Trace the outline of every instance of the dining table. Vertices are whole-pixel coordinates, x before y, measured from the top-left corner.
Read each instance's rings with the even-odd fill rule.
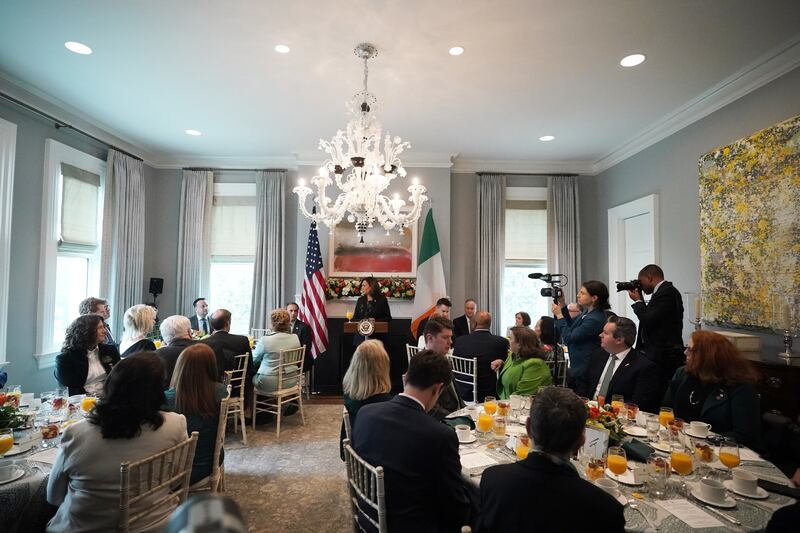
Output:
[[[707,505],[681,490],[681,479],[673,474],[669,479],[666,494],[656,498],[648,489],[648,483],[638,479],[636,485],[630,485],[619,482],[615,497],[623,505],[627,531],[656,531],[668,533],[699,531],[704,533],[738,531],[763,531],[775,510],[795,503],[796,499],[771,492],[765,499],[753,499],[740,496],[731,492],[726,493],[735,501],[735,506],[725,509]],[[505,435],[497,436],[493,432],[483,433],[473,429],[469,437],[459,440],[459,451],[462,468],[462,476],[471,490],[478,492],[483,471],[496,465],[510,463],[519,460],[514,450],[516,437],[527,434],[524,423],[527,415],[517,411],[506,418]],[[747,457],[737,468],[751,473],[759,478],[791,487],[791,481],[775,466],[751,450],[742,448],[742,456]],[[724,477],[726,468],[719,462],[709,464],[712,472]],[[574,457],[572,463],[581,477],[586,480],[585,467]],[[466,408],[453,413],[449,417],[475,416],[475,411],[470,412]],[[689,487],[696,487],[700,477],[696,474],[685,478]],[[629,470],[645,465],[628,460]],[[646,443],[648,439],[629,436],[624,441],[640,440]],[[655,450],[669,462],[669,454]],[[610,471],[606,470],[607,477],[615,477]],[[478,414],[482,413],[482,407],[478,407]],[[644,469],[639,468],[637,472],[643,473]]]

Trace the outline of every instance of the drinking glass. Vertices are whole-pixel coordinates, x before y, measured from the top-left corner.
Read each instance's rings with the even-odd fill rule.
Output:
[[[659,442],[659,434],[660,424],[659,417],[655,415],[648,415],[646,419],[645,426],[647,432],[648,442]]]
[[[671,473],[671,467],[669,462],[666,458],[654,453],[648,457],[647,465],[648,479],[648,487],[655,498],[663,498],[666,494],[667,481]]]
[[[669,407],[661,407],[659,411],[659,419],[660,425],[664,427],[664,428],[668,428],[669,421],[674,420],[674,416],[673,409]]]
[[[720,443],[719,450],[719,460],[727,469],[728,478],[732,477],[731,470],[740,465],[740,451],[738,443],[732,439],[725,439]]]
[[[58,389],[51,392],[50,401],[50,410],[51,414],[65,418],[68,416],[68,394],[66,389]]]
[[[524,400],[523,396],[515,394],[511,394],[509,398],[510,403],[510,407],[513,412],[519,411],[523,408]]]
[[[490,415],[494,415],[497,410],[497,405],[496,398],[492,396],[486,396],[484,400],[484,411]]]
[[[160,349],[162,346],[162,342],[160,339],[156,339],[153,341],[156,349]],[[253,337],[251,336],[247,338],[249,338],[251,345],[253,344]]]
[[[713,448],[704,440],[698,439],[694,441],[694,451],[695,457],[700,464],[698,470],[698,474],[702,477],[706,477],[711,470],[710,464],[713,460]]]
[[[606,462],[604,458],[589,457],[586,461],[586,478],[593,483],[597,479],[605,477]]]
[[[636,417],[638,413],[638,406],[633,403],[626,403],[625,405],[626,417],[627,425],[635,425],[636,421]]]
[[[623,408],[625,404],[623,395],[612,395],[611,405],[615,413],[619,414],[620,410]]]
[[[38,428],[42,437],[42,441],[41,448],[46,449],[58,445],[59,427],[57,421],[46,416],[41,417],[36,419],[35,424]]]
[[[510,409],[510,401],[506,400],[499,400],[497,403],[497,414],[501,416],[508,416]]]
[[[497,415],[493,420],[493,424],[492,428],[496,439],[501,440],[505,438],[506,434],[506,417]]]
[[[598,407],[602,409],[602,408],[605,404],[605,401],[606,399],[604,395],[598,395],[597,398]]]
[[[492,430],[493,422],[493,417],[487,413],[484,412],[479,415],[477,422],[477,428],[484,438],[486,434]]]
[[[670,440],[675,440],[681,442],[685,442],[685,438],[683,433],[685,422],[679,418],[675,418],[669,421],[667,426]]]
[[[11,385],[2,390],[5,394],[5,404],[14,407],[15,409],[19,408],[21,396],[21,386],[17,385]]]
[[[348,322],[352,320],[353,316],[353,312],[351,311],[347,311],[346,313],[346,317],[348,321]]]
[[[526,459],[529,453],[530,449],[530,439],[528,435],[518,435],[516,438],[515,452],[517,456],[520,460]]]
[[[93,395],[87,394],[81,401],[81,411],[85,414],[83,415],[88,415],[95,406],[97,401],[97,397]]]
[[[626,473],[628,468],[625,450],[621,447],[613,446],[615,447],[609,447],[608,451],[607,460],[608,467],[615,475],[620,476]]]
[[[687,486],[685,482],[685,477],[691,475],[694,469],[692,453],[682,444],[677,442],[673,442],[670,447],[671,448],[670,463],[671,467],[681,476],[681,491],[684,496],[687,492]]]
[[[0,429],[0,458],[4,458],[5,454],[9,452],[13,446],[13,429]]]

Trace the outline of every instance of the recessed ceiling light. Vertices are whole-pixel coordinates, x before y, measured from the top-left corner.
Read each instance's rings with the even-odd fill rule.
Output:
[[[275,51],[282,54],[285,54],[290,52],[290,50],[289,46],[282,44],[280,44],[275,46]]]
[[[449,54],[453,56],[458,56],[463,54],[464,52],[464,48],[460,46],[455,46],[449,49]]]
[[[544,142],[548,142],[553,140],[556,138],[552,135],[546,135],[539,137],[539,140]]]
[[[624,67],[633,67],[638,65],[644,62],[646,58],[644,54],[635,54],[629,55],[625,57],[620,61],[620,65]]]
[[[88,55],[92,53],[92,49],[88,46],[82,43],[78,42],[69,41],[65,43],[65,47],[69,50],[75,53],[83,55]]]
[[[202,132],[198,130],[192,129],[187,129],[186,128],[185,133],[191,136],[198,136],[202,135]]]

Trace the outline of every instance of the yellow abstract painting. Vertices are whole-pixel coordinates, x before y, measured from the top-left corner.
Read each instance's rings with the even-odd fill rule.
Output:
[[[796,116],[731,144],[714,150],[701,157],[698,163],[699,171],[701,286],[704,303],[704,318],[710,323],[754,329],[780,329],[780,318],[774,311],[775,303],[798,294],[800,286],[800,116]]]

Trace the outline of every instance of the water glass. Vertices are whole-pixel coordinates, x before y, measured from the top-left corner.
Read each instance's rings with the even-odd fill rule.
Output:
[[[502,416],[495,416],[493,423],[493,431],[496,438],[501,440],[505,438],[506,434],[506,417]]]
[[[639,410],[637,405],[633,403],[626,403],[625,406],[627,425],[635,425],[637,415]]]
[[[655,415],[648,415],[646,421],[645,426],[647,433],[647,437],[649,442],[659,442],[659,434],[660,426],[659,417]]]
[[[648,484],[649,491],[657,498],[663,498],[666,494],[667,482],[671,472],[670,462],[665,458],[654,453],[649,456],[647,464]]]
[[[41,417],[36,419],[35,424],[41,433],[42,441],[41,448],[45,449],[56,446],[58,444],[59,430],[59,425],[57,421],[46,416]]]

